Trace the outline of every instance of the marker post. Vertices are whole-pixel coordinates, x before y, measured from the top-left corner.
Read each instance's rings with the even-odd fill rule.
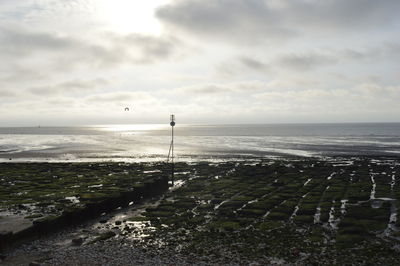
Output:
[[[173,115],[170,115],[170,124],[172,132],[171,136],[172,136],[169,152],[168,157],[168,162],[171,154],[171,176],[172,186],[174,186],[174,127],[176,123],[175,122],[175,115],[171,114]]]

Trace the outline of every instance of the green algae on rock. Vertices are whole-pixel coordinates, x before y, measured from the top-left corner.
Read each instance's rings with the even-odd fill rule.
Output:
[[[215,163],[207,162],[185,164],[178,162],[176,177],[180,185],[171,189],[153,203],[145,206],[134,216],[128,216],[117,227],[115,221],[105,219],[102,230],[111,230],[118,235],[111,240],[137,241],[136,245],[161,251],[204,257],[219,264],[240,264],[244,262],[255,262],[267,264],[275,258],[287,264],[311,265],[318,264],[334,265],[351,264],[371,264],[398,265],[399,225],[398,217],[400,189],[397,181],[400,168],[399,158],[351,158],[304,159],[298,158],[275,160],[260,159],[252,162],[244,161]],[[32,191],[25,193],[41,199],[41,204],[36,204],[34,197],[13,198],[13,211],[31,215],[28,210],[34,206],[37,210],[50,208],[44,216],[80,213],[85,210],[84,203],[94,208],[97,202],[107,205],[110,198],[114,202],[135,190],[150,193],[158,186],[149,187],[148,182],[164,171],[166,166],[146,164],[131,166],[116,165],[114,169],[108,164],[92,166],[83,164],[79,174],[73,173],[78,169],[66,169],[67,176],[74,177],[66,186],[77,191],[64,190],[59,199],[53,192],[61,178],[68,179],[60,171],[49,175],[56,184],[41,182],[39,187],[46,191],[46,195],[39,195]],[[102,241],[101,234],[97,234],[88,239]],[[31,174],[31,169],[22,169],[24,173]],[[88,180],[77,184],[81,177]],[[120,191],[128,186],[132,191]],[[146,178],[146,182],[140,182],[141,178]],[[17,185],[27,186],[22,182]]]
[[[354,252],[356,260],[380,263],[385,262],[400,262],[395,251],[399,240],[396,222],[398,202],[396,198],[400,190],[398,183],[388,186],[389,174],[400,170],[400,161],[392,158],[373,161],[367,158],[352,158],[350,164],[340,164],[340,158],[332,161],[326,160],[303,159],[275,161],[260,161],[260,163],[249,165],[245,163],[210,165],[195,165],[197,177],[186,180],[185,185],[166,194],[170,202],[147,209],[143,215],[150,218],[151,223],[156,229],[153,234],[159,247],[177,249],[184,253],[206,255],[212,258],[222,256],[221,252],[241,257],[243,260],[270,257],[282,258],[287,262],[302,261],[306,264],[324,261],[328,263],[353,263]],[[375,181],[371,181],[371,174],[378,171],[380,175],[375,175]],[[376,245],[380,245],[376,252],[370,252]]]
[[[5,210],[0,213],[6,218],[0,226],[0,232],[6,223],[23,223],[25,227],[5,227],[10,229],[9,234],[0,234],[0,250],[19,240],[32,237],[59,230],[68,225],[76,224],[122,206],[127,206],[132,202],[138,202],[143,199],[157,195],[168,189],[168,176],[162,172],[167,167],[162,163],[135,164],[115,163],[1,163],[0,168],[0,209]]]

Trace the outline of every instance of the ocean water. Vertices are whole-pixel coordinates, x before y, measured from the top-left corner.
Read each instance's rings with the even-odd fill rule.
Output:
[[[233,158],[291,156],[304,156],[309,157],[318,156],[355,155],[373,155],[400,156],[400,123],[349,123],[345,124],[270,124],[248,125],[183,125],[177,124],[175,128],[174,148],[176,160],[229,159]],[[166,160],[169,150],[171,139],[171,126],[167,125],[114,125],[79,127],[38,127],[0,128],[0,161],[139,161]]]

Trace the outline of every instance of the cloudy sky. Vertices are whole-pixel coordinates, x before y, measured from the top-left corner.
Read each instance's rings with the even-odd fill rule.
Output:
[[[396,0],[155,0],[148,1],[114,0],[0,0],[0,126],[67,125],[145,123],[161,123],[168,119],[170,113],[175,113],[179,123],[278,123],[329,122],[400,122],[400,1]],[[129,113],[123,110],[129,106]]]

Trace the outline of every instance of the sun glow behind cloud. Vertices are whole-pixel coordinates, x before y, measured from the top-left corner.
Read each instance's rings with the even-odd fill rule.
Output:
[[[169,1],[165,0],[140,1],[130,0],[116,0],[112,1],[108,0],[91,0],[90,5],[93,9],[97,18],[105,23],[105,27],[106,27],[115,32],[124,33],[129,33],[133,32],[151,34],[159,34],[161,30],[160,24],[154,16],[155,9],[159,6]]]

